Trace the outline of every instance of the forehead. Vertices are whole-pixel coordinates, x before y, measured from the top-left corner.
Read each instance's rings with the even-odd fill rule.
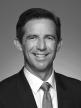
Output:
[[[41,19],[33,19],[27,22],[24,27],[24,29],[23,27],[24,31],[29,33],[34,32],[34,33],[37,32],[35,33],[40,32],[44,32],[42,33],[47,32],[49,32],[47,33],[52,32],[52,33],[55,32],[55,27],[56,29],[55,24],[52,20],[43,18]]]

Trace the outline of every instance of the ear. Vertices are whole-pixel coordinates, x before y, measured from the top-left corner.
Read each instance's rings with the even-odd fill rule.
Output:
[[[22,46],[18,39],[14,39],[14,44],[18,50],[22,51]]]
[[[57,53],[62,47],[63,41],[62,40],[58,43],[57,48]]]

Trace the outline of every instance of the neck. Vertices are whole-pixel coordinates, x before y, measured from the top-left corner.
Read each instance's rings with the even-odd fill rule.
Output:
[[[41,79],[41,80],[45,81],[48,80],[48,79],[51,75],[52,74],[53,66],[51,66],[51,67],[41,71],[39,70],[33,69],[31,68],[27,65],[25,65],[25,68],[30,72]]]

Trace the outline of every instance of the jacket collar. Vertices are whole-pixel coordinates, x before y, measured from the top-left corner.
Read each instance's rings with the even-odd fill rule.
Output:
[[[17,83],[18,90],[20,98],[21,104],[23,101],[24,108],[37,108],[37,107],[33,94],[31,89],[24,74],[23,69],[23,67],[19,74],[19,79]],[[67,92],[67,88],[64,81],[63,80],[63,76],[55,72],[54,73],[56,84],[57,94],[58,104],[58,108],[70,108],[72,103],[73,102],[69,102],[71,101],[65,97],[68,95]]]
[[[26,78],[25,77],[23,70],[23,67],[22,69],[19,73],[19,80],[17,82],[18,92],[20,99],[20,100],[22,104],[23,108],[37,108],[37,107],[33,94],[29,85]]]

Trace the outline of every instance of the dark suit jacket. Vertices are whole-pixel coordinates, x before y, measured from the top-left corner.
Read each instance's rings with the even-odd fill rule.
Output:
[[[1,82],[0,83],[0,108],[37,108],[32,92],[30,87],[24,75],[23,70],[23,68],[20,72],[5,80]],[[57,73],[55,73],[56,84],[57,90],[58,106],[58,108],[81,108],[81,82],[79,81],[65,76]]]

